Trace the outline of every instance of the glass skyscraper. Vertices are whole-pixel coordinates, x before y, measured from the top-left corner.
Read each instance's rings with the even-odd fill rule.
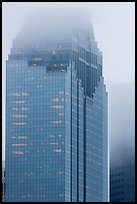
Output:
[[[104,202],[109,200],[108,161],[107,105],[107,95],[102,74],[102,54],[97,45],[89,17],[84,13],[79,13],[77,10],[58,14],[48,13],[46,17],[42,14],[34,18],[30,18],[20,33],[13,41],[13,45],[6,64],[6,155],[5,178],[5,201],[8,202],[72,202]]]

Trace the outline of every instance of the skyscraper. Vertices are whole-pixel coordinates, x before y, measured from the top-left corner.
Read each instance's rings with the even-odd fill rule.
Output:
[[[17,202],[40,202],[44,201],[55,202],[69,202],[108,201],[109,197],[108,176],[108,144],[107,121],[107,95],[102,74],[102,54],[97,46],[89,16],[82,11],[78,12],[76,10],[64,11],[54,13],[53,11],[32,16],[24,26],[22,30],[19,34],[13,41],[13,45],[6,66],[6,154],[5,181],[6,185],[5,190],[5,201]]]

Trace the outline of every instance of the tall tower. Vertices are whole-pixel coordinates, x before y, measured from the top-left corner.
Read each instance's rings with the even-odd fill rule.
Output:
[[[13,42],[13,46],[6,65],[6,154],[5,181],[6,185],[5,190],[5,201],[18,202],[42,202],[46,201],[51,202],[81,202],[108,201],[109,197],[108,176],[108,144],[107,121],[107,95],[102,74],[102,54],[98,48],[95,39],[89,16],[82,11],[72,10],[66,10],[56,13],[52,11],[32,16],[24,26],[22,30]]]

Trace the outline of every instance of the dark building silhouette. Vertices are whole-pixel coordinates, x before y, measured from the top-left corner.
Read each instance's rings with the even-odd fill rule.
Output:
[[[123,146],[121,146],[121,149],[119,157],[120,157],[119,161],[115,162],[113,160],[111,161],[110,170],[110,202],[135,202],[135,166],[134,149],[131,149],[127,144]]]

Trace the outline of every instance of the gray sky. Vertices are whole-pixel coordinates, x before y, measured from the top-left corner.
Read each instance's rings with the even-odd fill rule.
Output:
[[[21,29],[29,13],[38,9],[55,8],[65,8],[63,9],[72,8],[84,8],[88,9],[91,13],[91,19],[95,35],[95,38],[98,43],[98,47],[100,48],[103,53],[103,74],[105,78],[105,82],[107,86],[107,91],[110,92],[112,87],[124,83],[134,83],[135,71],[135,13],[135,2],[39,2],[3,2],[2,5],[2,51],[3,86],[4,88],[5,78],[5,72],[4,74],[5,66],[5,61],[10,53],[10,49],[12,45],[12,40],[18,33]],[[113,102],[110,97],[109,101],[111,106]],[[3,111],[5,107],[3,100]],[[113,119],[110,122],[111,125]],[[4,130],[3,135],[4,137]],[[4,97],[4,91],[3,94]]]

